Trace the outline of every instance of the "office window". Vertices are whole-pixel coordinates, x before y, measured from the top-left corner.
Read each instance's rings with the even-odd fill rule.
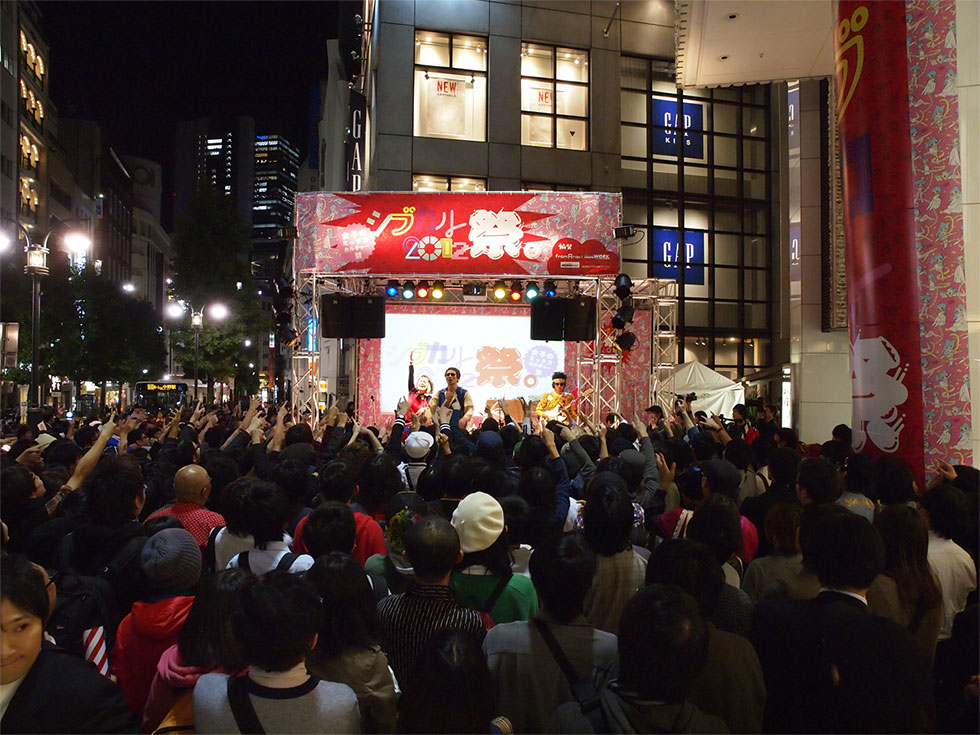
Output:
[[[771,361],[772,315],[774,305],[770,206],[772,155],[767,121],[769,116],[769,86],[764,85],[708,90],[677,90],[671,63],[651,59],[621,57],[621,160],[623,185],[624,223],[635,225],[642,236],[622,247],[622,270],[639,276],[675,279],[679,284],[678,362],[695,359],[733,378],[767,367]]]
[[[436,176],[425,174],[414,174],[413,179],[413,192],[437,192],[458,191],[481,192],[486,191],[486,183],[485,179],[469,177],[456,177]]]
[[[486,98],[487,39],[477,36],[417,31],[415,51],[414,118],[414,134],[418,136],[480,141],[486,141]]]
[[[521,74],[522,143],[526,145],[581,150],[588,149],[589,85],[589,55],[587,51],[529,43],[522,43]]]

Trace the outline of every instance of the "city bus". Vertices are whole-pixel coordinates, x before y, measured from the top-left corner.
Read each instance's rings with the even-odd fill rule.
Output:
[[[175,409],[182,404],[188,393],[189,386],[185,381],[142,381],[135,383],[133,391],[133,403],[147,409],[148,413],[154,413],[158,410],[168,411]]]

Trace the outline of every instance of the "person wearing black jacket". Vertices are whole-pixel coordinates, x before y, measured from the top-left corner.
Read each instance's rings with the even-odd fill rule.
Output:
[[[2,713],[1,730],[6,733],[139,733],[138,721],[115,683],[99,674],[94,665],[42,640],[44,623],[49,613],[50,603],[41,572],[23,556],[12,555],[3,558],[3,574],[0,581],[0,633],[3,637],[0,682]]]

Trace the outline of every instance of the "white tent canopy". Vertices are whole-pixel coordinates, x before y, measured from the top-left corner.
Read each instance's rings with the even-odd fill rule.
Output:
[[[732,408],[739,403],[744,403],[745,391],[742,384],[731,380],[697,361],[680,364],[674,370],[675,392],[680,395],[696,393],[698,399],[691,404],[694,411],[704,410],[709,416],[713,413],[723,415],[726,419],[732,417]]]

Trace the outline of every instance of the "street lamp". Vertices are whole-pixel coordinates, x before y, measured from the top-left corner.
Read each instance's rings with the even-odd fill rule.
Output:
[[[182,302],[170,302],[167,307],[167,315],[172,318],[180,318],[184,313],[186,308],[190,308],[191,316],[191,326],[194,333],[194,401],[198,399],[199,337],[204,321],[204,308],[196,310],[189,304],[185,307]],[[219,302],[215,302],[206,307],[211,319],[218,321],[224,320],[229,314],[228,307]]]
[[[33,429],[40,420],[41,395],[39,382],[40,314],[41,303],[40,278],[49,274],[47,256],[49,252],[48,245],[50,237],[70,223],[88,221],[81,218],[74,218],[58,222],[49,230],[39,247],[31,238],[30,231],[21,223],[16,224],[24,233],[26,242],[25,249],[26,254],[25,273],[31,276],[32,282],[32,358],[31,379],[28,406],[28,423]],[[92,240],[83,232],[73,231],[65,234],[62,238],[64,245],[73,253],[82,254],[92,246]],[[10,238],[4,233],[3,240],[9,244]]]

